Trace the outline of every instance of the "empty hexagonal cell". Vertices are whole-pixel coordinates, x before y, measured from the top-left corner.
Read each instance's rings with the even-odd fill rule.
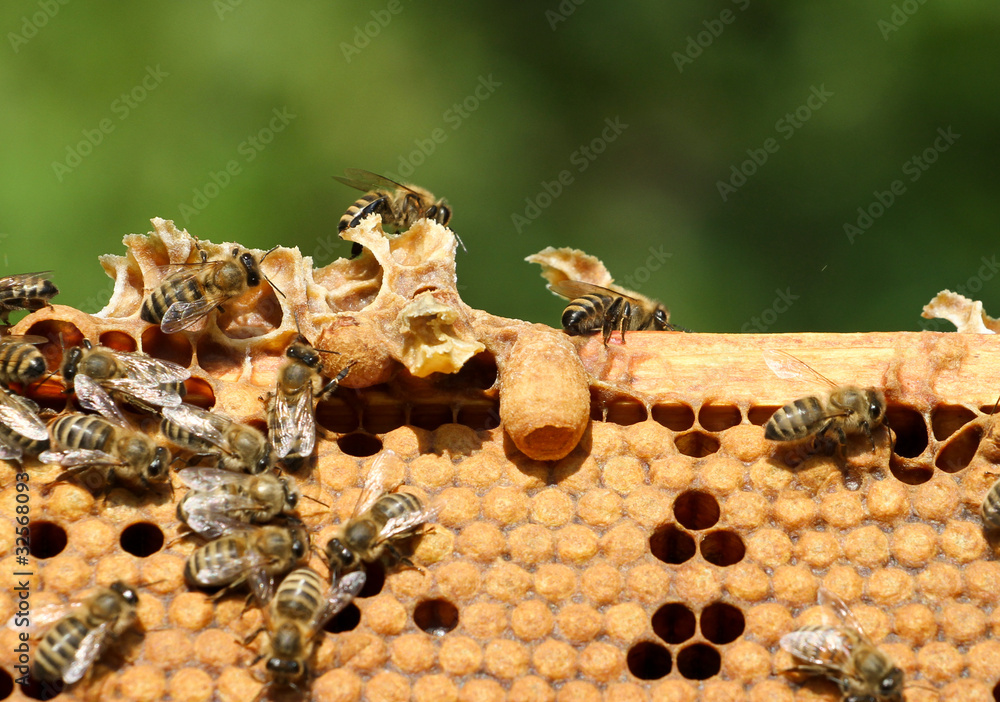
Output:
[[[998,682],[994,688],[992,692],[995,702],[1000,702],[1000,682]]]
[[[5,670],[0,668],[0,700],[6,699],[12,695],[14,686],[13,677]]]
[[[50,682],[44,682],[36,679],[33,675],[29,674],[27,684],[21,683],[20,686],[21,692],[30,699],[41,700],[50,700],[56,698],[63,690],[65,686],[62,681]]]
[[[459,407],[457,418],[458,423],[476,430],[490,430],[499,426],[499,404],[491,402],[487,404],[467,404]]]
[[[408,424],[423,429],[431,431],[436,429],[445,424],[451,423],[454,421],[452,408],[445,404],[428,403],[414,405],[410,408]]]
[[[700,426],[706,430],[711,432],[722,431],[742,423],[742,415],[740,409],[734,405],[722,405],[704,404],[699,411],[698,418]]]
[[[63,551],[67,544],[67,535],[65,529],[58,524],[48,521],[32,521],[28,527],[29,533],[29,552],[34,558],[43,559],[54,557]]]
[[[406,424],[406,406],[387,392],[383,387],[367,388],[362,398],[364,403],[362,415],[362,425],[365,431],[373,434],[386,433],[394,430]]]
[[[695,416],[693,409],[687,404],[679,403],[673,403],[669,404],[659,404],[652,406],[651,415],[654,421],[674,431],[685,431],[691,428],[694,424]]]
[[[136,556],[144,558],[157,553],[164,545],[164,534],[158,525],[147,522],[137,522],[125,528],[120,537],[120,543],[124,551]]]
[[[687,491],[679,495],[674,502],[673,509],[675,519],[683,526],[691,530],[699,530],[709,528],[718,522],[720,515],[720,508],[716,499],[710,494],[699,491]]]
[[[705,535],[701,541],[700,548],[702,556],[710,563],[724,567],[733,565],[741,561],[745,555],[745,545],[739,535],[734,532],[726,530],[720,530]]]
[[[674,644],[682,643],[694,636],[696,627],[696,618],[692,610],[682,603],[669,603],[660,607],[654,614],[651,620],[653,632],[667,643]]]
[[[156,358],[172,362],[186,368],[190,366],[193,354],[192,346],[184,334],[167,334],[161,331],[159,326],[154,325],[145,330],[141,337],[141,350],[148,355]]]
[[[962,405],[948,405],[942,404],[934,407],[931,413],[931,421],[932,433],[937,440],[942,441],[953,434],[964,425],[976,418],[976,412]]]
[[[136,340],[130,335],[126,333],[117,331],[108,331],[101,334],[99,338],[100,344],[116,351],[127,352],[134,352],[138,347]]]
[[[328,621],[323,627],[325,631],[336,634],[354,630],[360,623],[361,616],[359,608],[354,603],[350,603]]]
[[[672,661],[670,653],[665,647],[655,642],[643,641],[632,646],[627,653],[626,661],[630,674],[642,680],[658,680],[669,674],[672,668]]]
[[[721,443],[714,436],[698,430],[694,430],[675,437],[675,444],[679,452],[685,455],[696,457],[704,457],[712,454],[718,451]]]
[[[385,567],[381,561],[376,561],[365,565],[366,580],[364,586],[357,596],[360,598],[372,597],[378,595],[384,587],[386,575]]]
[[[445,599],[433,599],[420,602],[414,610],[414,623],[422,630],[433,635],[442,636],[457,627],[459,616],[458,608],[453,604]]]
[[[197,349],[197,365],[213,378],[232,381],[237,379],[241,376],[246,358],[246,350],[233,345],[226,340],[207,333],[198,340]]]
[[[893,453],[890,457],[890,471],[894,477],[904,483],[911,485],[918,485],[926,482],[933,477],[934,470],[931,464],[906,458],[902,458]]]
[[[759,426],[763,426],[781,406],[765,405],[767,406],[753,406],[748,411],[747,416],[750,423]]]
[[[637,401],[623,398],[612,402],[606,406],[605,421],[616,424],[626,426],[638,423],[646,420],[648,415],[647,411],[644,405]]]
[[[211,385],[206,381],[200,378],[192,377],[184,381],[184,402],[190,404],[206,409],[211,409],[214,405],[216,400],[214,392]]]
[[[696,546],[694,538],[689,534],[679,529],[673,524],[666,524],[656,529],[650,537],[650,551],[657,559],[670,564],[679,564],[691,559],[696,554]]]
[[[355,431],[359,427],[360,419],[358,413],[353,406],[340,397],[335,395],[318,403],[315,412],[315,417],[317,424],[329,431],[337,433],[347,433]]]
[[[26,334],[44,337],[48,339],[50,343],[42,344],[37,347],[46,358],[47,365],[50,370],[58,369],[61,364],[63,349],[82,345],[84,337],[80,329],[70,322],[53,319],[49,319],[37,322],[28,329]]]
[[[983,425],[978,423],[964,426],[956,433],[950,436],[940,448],[935,459],[935,465],[945,472],[954,473],[964,469],[969,465],[977,450],[984,434]]]
[[[702,612],[699,619],[702,635],[711,642],[717,644],[726,644],[732,642],[742,635],[745,629],[745,618],[740,609],[728,603],[718,602],[707,606]]]
[[[718,674],[721,668],[721,657],[718,651],[710,645],[702,643],[696,643],[682,649],[677,655],[677,668],[683,677],[694,680],[705,680]]]
[[[929,438],[927,425],[922,414],[914,409],[903,406],[889,406],[886,413],[886,421],[895,436],[895,444],[893,448],[893,454],[907,458],[912,458],[921,455],[928,445]]]
[[[337,441],[338,447],[346,454],[359,457],[365,457],[374,455],[380,452],[384,443],[377,437],[362,433],[353,433],[340,437]]]

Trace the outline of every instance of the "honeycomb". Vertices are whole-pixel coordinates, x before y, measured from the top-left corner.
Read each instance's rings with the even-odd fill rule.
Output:
[[[168,336],[137,319],[143,294],[160,282],[166,264],[198,260],[193,238],[158,219],[151,234],[125,236],[128,253],[100,261],[116,283],[110,305],[94,316],[60,305],[28,315],[11,332],[49,337],[42,349],[54,370],[63,350],[85,338],[124,350],[136,349],[192,368],[187,399],[265,429],[263,406],[296,325],[318,347],[342,352],[325,361],[329,374],[356,360],[340,389],[316,408],[319,436],[316,464],[295,474],[305,494],[330,506],[303,500],[299,509],[319,549],[354,508],[364,476],[381,450],[392,449],[405,463],[405,487],[441,509],[433,526],[413,542],[415,569],[371,569],[365,590],[317,638],[310,700],[513,702],[797,702],[840,699],[832,683],[784,676],[793,661],[777,644],[783,634],[818,620],[817,593],[822,586],[844,597],[871,638],[903,668],[911,685],[906,700],[976,702],[1000,699],[1000,576],[996,537],[983,531],[979,504],[999,473],[1000,434],[991,415],[998,390],[988,382],[1000,368],[1000,349],[992,336],[949,333],[734,335],[629,332],[627,339],[569,338],[556,330],[469,309],[455,291],[454,241],[449,231],[425,221],[395,239],[382,235],[377,215],[344,234],[367,247],[363,256],[317,269],[294,249],[278,248],[260,266],[270,280],[191,331]],[[173,494],[135,494],[117,487],[105,499],[72,482],[43,491],[60,469],[30,462],[31,609],[78,600],[89,589],[121,579],[139,586],[139,625],[100,659],[90,680],[61,692],[56,700],[252,701],[262,688],[261,664],[249,668],[262,642],[242,643],[261,623],[261,612],[237,592],[215,600],[184,585],[182,567],[198,540],[182,539]],[[773,376],[760,355],[765,348],[786,349],[833,380],[884,388],[891,430],[850,441],[843,459],[765,440],[763,425],[777,408],[818,388]],[[15,612],[15,467],[0,462],[0,622]],[[54,691],[15,685],[16,630],[0,630],[0,699],[48,699]],[[32,394],[44,406],[57,411],[66,406],[61,384],[51,379]],[[198,242],[213,259],[234,246]]]

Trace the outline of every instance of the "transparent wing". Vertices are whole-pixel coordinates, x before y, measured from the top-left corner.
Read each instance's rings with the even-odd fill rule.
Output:
[[[45,451],[40,454],[39,460],[44,463],[54,463],[66,467],[75,467],[89,465],[108,465],[113,466],[124,465],[122,461],[114,456],[98,450],[72,449],[63,452]]]
[[[160,323],[161,330],[165,333],[175,333],[183,330],[191,326],[218,306],[229,299],[229,295],[214,295],[203,297],[191,302],[175,302],[167,310]]]
[[[310,630],[315,631],[321,628],[334,616],[344,609],[361,591],[366,581],[366,574],[362,571],[357,571],[346,575],[333,583],[327,593],[325,606],[320,609],[309,623]]]
[[[249,478],[246,474],[209,467],[195,467],[180,470],[176,474],[186,486],[194,490],[204,492],[213,491],[228,485],[244,486]]]
[[[365,479],[358,501],[352,514],[352,518],[367,512],[379,497],[387,491],[385,483],[386,474],[389,467],[389,461],[397,456],[392,450],[385,450],[377,457]]]
[[[406,186],[384,177],[363,169],[349,168],[345,170],[345,177],[333,176],[336,180],[350,187],[366,192],[374,190],[387,190],[392,191],[396,189],[401,189],[411,192],[415,192]]]
[[[248,556],[248,581],[251,592],[262,606],[270,601],[275,591],[275,580],[273,575],[267,571],[263,558],[256,551],[252,551]]]
[[[401,534],[413,529],[423,523],[432,520],[437,514],[440,508],[421,506],[423,507],[419,510],[389,519],[380,531],[378,535],[378,541],[383,542],[399,534]]]
[[[190,372],[185,368],[177,364],[167,361],[153,358],[144,354],[120,352],[112,352],[124,366],[128,375],[135,380],[147,382],[153,384],[167,383],[187,380],[190,376]]]
[[[279,391],[274,398],[271,421],[271,439],[277,455],[282,458],[294,452],[306,456],[311,455],[315,444],[315,423],[313,405],[313,389],[310,382],[298,396],[294,402],[290,403],[287,396]]]
[[[111,623],[106,621],[87,634],[83,639],[72,662],[63,675],[63,679],[66,684],[72,684],[80,680],[89,668],[100,655],[104,643]]]
[[[573,300],[591,294],[603,297],[619,297],[623,298],[627,301],[637,304],[641,304],[641,301],[636,298],[623,293],[596,285],[580,281],[564,280],[547,286],[553,292],[567,299]]]
[[[176,407],[164,407],[162,414],[167,420],[184,430],[201,438],[226,451],[229,447],[223,433],[222,426],[229,421],[225,418],[189,404],[182,404]]]
[[[831,609],[839,619],[840,623],[854,630],[868,642],[867,636],[853,613],[845,602],[838,595],[822,586],[819,591],[818,602],[822,605]]]
[[[26,631],[33,638],[39,638],[49,627],[80,607],[81,603],[75,603],[71,605],[59,604],[50,604],[31,610],[28,627],[17,627],[16,620],[24,615],[16,614],[7,621],[6,628],[21,631]]]
[[[841,667],[843,663],[850,660],[851,654],[850,642],[841,630],[831,627],[810,627],[787,634],[780,639],[780,646],[797,658],[813,665],[835,668]]]
[[[234,524],[246,529],[246,523],[232,516],[240,510],[255,509],[261,507],[247,496],[222,493],[189,492],[183,499],[184,512],[186,516],[186,524],[193,530],[207,539],[215,539],[231,532]]]
[[[781,379],[818,383],[831,387],[837,387],[837,385],[799,359],[784,351],[780,350],[767,349],[762,352],[765,362],[774,374]]]
[[[89,410],[97,412],[119,426],[128,428],[130,426],[128,421],[109,394],[95,381],[86,375],[78,375],[74,381],[74,389],[78,400],[81,406]]]
[[[44,271],[42,272],[19,274],[0,278],[0,292],[14,291],[21,287],[33,285],[38,282],[44,281],[53,271]]]
[[[125,394],[152,405],[163,407],[180,405],[183,399],[176,391],[167,386],[126,378],[116,378],[101,381],[102,385],[111,390]]]
[[[48,431],[46,425],[36,414],[26,400],[17,395],[7,392],[0,387],[0,422],[22,436],[34,440],[44,440],[48,438]]]
[[[49,343],[50,340],[48,338],[36,335],[9,335],[0,338],[0,345],[11,343],[24,343],[34,345]]]
[[[0,460],[13,461],[20,461],[23,455],[23,451],[18,447],[9,445],[2,440],[0,440]]]

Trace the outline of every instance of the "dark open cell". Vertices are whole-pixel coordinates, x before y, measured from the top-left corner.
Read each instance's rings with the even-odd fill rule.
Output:
[[[886,413],[886,420],[895,437],[894,453],[902,457],[911,458],[918,456],[927,448],[929,438],[927,426],[923,416],[917,411],[911,408],[903,406],[890,406]]]
[[[767,423],[767,422],[780,407],[776,406],[753,406],[748,411],[748,419],[751,424],[762,426]]]
[[[441,636],[455,629],[458,623],[459,615],[458,610],[455,605],[444,599],[433,599],[420,602],[414,610],[414,621],[420,629],[432,635]]]
[[[710,563],[723,567],[734,565],[742,560],[745,555],[745,546],[740,536],[732,531],[720,530],[705,535],[700,544],[702,556]]]
[[[384,566],[381,561],[377,561],[365,565],[366,580],[364,585],[358,596],[360,598],[372,597],[378,595],[384,587],[386,574]]]
[[[365,403],[362,415],[362,426],[366,432],[373,434],[387,433],[405,425],[406,421],[406,406],[397,400],[381,392],[366,392],[364,399]]]
[[[705,608],[700,617],[700,624],[702,635],[711,642],[717,644],[726,644],[732,642],[742,635],[745,629],[745,619],[743,613],[735,606],[720,601]]]
[[[57,524],[47,521],[32,521],[29,526],[29,551],[32,556],[39,559],[46,559],[56,556],[64,550],[67,544],[67,535],[65,529]]]
[[[65,321],[50,319],[37,322],[27,330],[26,335],[35,335],[45,337],[50,341],[46,344],[42,344],[37,347],[46,358],[48,370],[55,370],[61,365],[63,349],[82,345],[84,337],[82,332],[72,323]]]
[[[696,627],[696,619],[694,614],[686,605],[679,603],[669,603],[660,607],[654,614],[651,621],[654,633],[666,642],[672,644],[684,643],[694,635]]]
[[[982,424],[972,424],[964,427],[957,433],[951,436],[939,450],[935,460],[935,465],[942,470],[949,473],[955,473],[967,467],[977,451],[984,433]]]
[[[1000,683],[999,681],[993,689],[993,697],[995,702],[1000,702]]]
[[[317,424],[329,431],[336,433],[347,433],[355,431],[359,427],[360,421],[358,412],[347,402],[342,398],[334,396],[317,403],[315,417]]]
[[[722,431],[742,423],[742,415],[739,408],[734,405],[714,405],[706,404],[701,407],[698,416],[698,420],[701,427],[710,432]]]
[[[14,684],[12,676],[4,669],[0,669],[0,700],[7,699],[13,692]]]
[[[483,430],[491,430],[499,427],[499,405],[495,403],[488,404],[467,404],[460,407],[458,413],[457,419],[458,423],[478,431]]]
[[[673,524],[665,524],[656,529],[650,537],[650,551],[657,559],[670,564],[679,564],[691,559],[696,554],[696,545],[692,536],[679,529]]]
[[[695,680],[705,680],[718,674],[721,668],[721,657],[717,650],[711,646],[703,643],[697,643],[686,647],[677,654],[677,668],[683,677]]]
[[[409,414],[409,424],[416,427],[430,431],[438,428],[444,424],[453,423],[453,412],[451,407],[445,404],[418,404],[411,406]]]
[[[689,429],[693,426],[695,417],[694,411],[689,405],[683,404],[659,404],[653,406],[651,412],[653,420],[662,425],[674,431],[685,431]]]
[[[353,433],[340,437],[337,441],[339,448],[346,454],[359,457],[365,457],[374,455],[381,451],[383,445],[381,440],[374,436],[362,433]]]
[[[215,403],[215,396],[212,387],[207,381],[195,377],[191,377],[184,381],[185,393],[184,402],[190,404],[206,409],[211,409]]]
[[[327,632],[336,634],[354,630],[359,625],[361,616],[360,611],[355,604],[351,603],[328,621],[323,628]]]
[[[172,362],[186,368],[190,366],[193,354],[193,350],[189,341],[183,333],[169,334],[163,333],[158,325],[154,325],[144,331],[141,337],[141,348],[143,352],[152,357]]]
[[[975,412],[968,408],[960,405],[938,405],[931,411],[931,424],[933,436],[941,442],[977,416]]]
[[[100,344],[116,351],[127,352],[134,352],[137,348],[137,344],[134,338],[130,335],[123,332],[115,331],[107,331],[100,335],[99,340]]]
[[[21,684],[20,687],[23,694],[30,699],[41,700],[50,700],[56,698],[63,690],[65,686],[61,680],[53,683],[37,680],[33,675],[29,675],[27,684]]]
[[[492,388],[497,379],[498,371],[495,356],[487,350],[470,358],[457,373],[449,375],[447,379],[447,386],[453,386],[457,388],[466,389],[470,387],[486,390]]]
[[[670,652],[663,646],[654,642],[644,641],[636,644],[630,648],[627,654],[627,666],[632,675],[642,680],[658,680],[671,673],[672,663]]]
[[[145,558],[161,550],[164,543],[164,535],[160,527],[155,524],[147,522],[138,522],[127,527],[121,532],[120,542],[124,551],[141,558]]]
[[[679,452],[685,455],[701,458],[710,455],[718,451],[720,446],[719,440],[709,434],[696,430],[675,437],[675,444]]]
[[[211,335],[207,334],[200,338],[197,345],[198,365],[205,373],[214,378],[223,378],[232,380],[238,377],[242,370],[246,357],[246,352],[236,346],[221,342]],[[177,333],[168,336],[179,336]]]
[[[676,499],[673,507],[675,519],[683,526],[691,530],[699,530],[708,528],[716,524],[720,517],[720,508],[716,499],[708,493],[697,491],[688,491],[679,495]]]
[[[605,421],[619,425],[627,426],[647,420],[647,411],[645,407],[642,403],[628,399],[622,399],[616,400],[607,405],[607,409]]]

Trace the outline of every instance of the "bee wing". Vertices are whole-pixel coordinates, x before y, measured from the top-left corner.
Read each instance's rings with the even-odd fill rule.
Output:
[[[377,542],[383,542],[399,534],[405,533],[421,524],[434,518],[439,511],[439,507],[429,507],[423,506],[420,510],[389,519],[380,531],[378,535]]]
[[[589,294],[605,297],[620,297],[628,301],[637,305],[641,305],[642,301],[635,297],[625,293],[600,286],[580,281],[568,280],[564,280],[547,286],[549,290],[567,299],[574,300]]]
[[[182,403],[182,397],[174,390],[167,386],[126,378],[115,378],[102,381],[102,384],[108,388],[146,402],[146,403],[160,407],[177,406]]]
[[[851,647],[850,643],[841,630],[833,627],[815,627],[797,630],[783,636],[780,641],[780,646],[797,658],[813,665],[836,669],[840,669],[851,657]]]
[[[246,474],[238,473],[221,469],[208,467],[194,467],[182,469],[176,473],[184,485],[196,491],[207,492],[215,490],[226,485],[237,485],[245,483],[247,478]]]
[[[49,343],[50,340],[46,337],[35,335],[8,335],[0,338],[0,345],[10,343],[23,343],[35,345]]]
[[[45,451],[40,454],[39,460],[44,463],[55,463],[65,467],[73,467],[89,465],[109,465],[113,466],[124,465],[120,459],[101,451],[82,449],[72,449],[61,452]]]
[[[828,607],[835,613],[841,623],[854,630],[868,642],[868,639],[862,627],[846,603],[838,596],[838,595],[822,586],[819,591],[818,602],[822,605]]]
[[[218,306],[230,298],[226,295],[207,295],[190,302],[175,302],[167,310],[160,323],[161,330],[165,333],[175,333],[183,330],[191,326]]]
[[[227,493],[211,493],[194,491],[187,494],[183,501],[187,525],[206,539],[215,539],[232,531],[233,527],[246,528],[247,524],[229,515],[238,510],[252,509],[260,506],[246,496]]]
[[[0,440],[0,460],[13,461],[18,461],[23,457],[23,452],[19,447],[8,445],[2,440]]]
[[[348,186],[365,192],[375,190],[394,190],[398,188],[411,192],[415,192],[409,188],[388,178],[384,177],[363,169],[347,168],[344,174],[348,177],[333,176],[336,180]]]
[[[298,396],[294,403],[289,403],[287,396],[279,391],[275,397],[272,409],[276,431],[272,431],[272,441],[277,455],[282,458],[293,452],[306,456],[311,455],[315,444],[315,417],[313,407],[313,389],[310,382]]]
[[[180,428],[203,439],[224,450],[228,451],[228,443],[225,439],[222,431],[219,426],[219,420],[228,421],[221,417],[213,418],[212,413],[189,404],[182,404],[175,407],[164,407],[162,413],[163,417]]]
[[[156,385],[162,383],[168,383],[176,381],[183,381],[189,378],[191,374],[187,369],[175,363],[150,357],[144,354],[119,352],[113,352],[116,357],[124,366],[128,375],[134,379]]]
[[[72,662],[63,675],[63,679],[66,684],[72,684],[80,680],[95,660],[99,657],[109,629],[112,622],[105,622],[91,631],[83,638],[77,651],[73,658]]]
[[[381,453],[375,461],[365,479],[360,496],[352,514],[352,518],[367,512],[379,497],[386,492],[385,479],[389,460],[397,456],[392,450],[386,450]]]
[[[48,431],[45,424],[32,409],[23,398],[0,389],[0,422],[22,436],[34,440],[44,440],[48,438]]]
[[[25,631],[33,638],[38,637],[42,631],[60,620],[73,610],[81,607],[79,602],[68,606],[64,604],[51,604],[32,610],[27,627],[18,627],[16,621],[25,615],[16,614],[7,621],[6,628],[21,631]]]
[[[255,551],[251,551],[247,553],[248,573],[248,582],[251,591],[261,605],[268,603],[274,594],[275,586],[274,576],[266,570],[263,558]]]
[[[51,271],[45,271],[41,272],[20,274],[0,278],[0,292],[10,291],[26,285],[30,285],[43,280],[53,272]]]
[[[767,365],[776,376],[782,379],[818,383],[837,388],[837,385],[796,357],[782,350],[765,349],[762,354]]]
[[[348,574],[333,583],[327,593],[325,606],[318,611],[309,624],[310,630],[315,631],[321,628],[334,616],[344,609],[361,591],[366,581],[366,574],[362,571],[357,571]]]
[[[114,423],[122,427],[130,427],[129,423],[112,398],[96,381],[85,375],[78,375],[74,382],[74,389],[78,400],[81,406],[89,410],[97,412]]]

